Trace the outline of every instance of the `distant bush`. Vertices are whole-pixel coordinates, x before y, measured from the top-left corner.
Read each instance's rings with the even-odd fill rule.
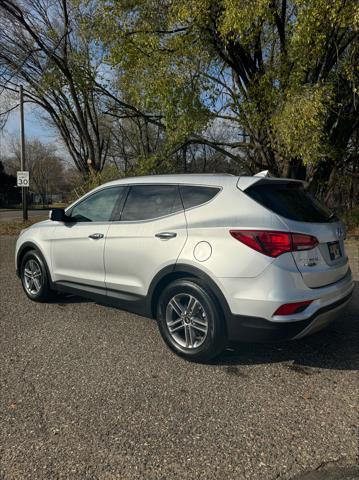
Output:
[[[74,187],[69,200],[74,201],[93,189],[107,182],[121,178],[121,174],[118,169],[115,165],[108,165],[100,172],[92,171],[85,180],[81,177],[78,182]]]
[[[355,206],[352,210],[345,211],[341,216],[341,218],[345,224],[347,228],[349,233],[358,234],[359,234],[359,206]]]

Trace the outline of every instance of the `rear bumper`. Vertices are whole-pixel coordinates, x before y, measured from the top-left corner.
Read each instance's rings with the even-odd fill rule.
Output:
[[[323,329],[333,321],[338,318],[349,302],[353,292],[352,288],[350,293],[330,304],[323,307],[318,310],[308,318],[303,320],[293,320],[277,322],[269,321],[264,318],[250,316],[232,315],[227,319],[227,325],[228,337],[230,341],[261,342],[272,342],[299,339]]]
[[[239,341],[270,341],[294,339],[298,339],[310,334],[324,327],[339,316],[351,297],[354,288],[354,284],[349,266],[345,275],[337,282],[317,288],[310,288],[304,283],[303,278],[295,264],[292,256],[284,254],[279,257],[258,276],[251,278],[216,278],[228,304],[227,314],[226,315],[228,336],[230,340]],[[308,301],[312,302],[303,311],[293,314],[283,316],[274,314],[280,306],[289,303]]]

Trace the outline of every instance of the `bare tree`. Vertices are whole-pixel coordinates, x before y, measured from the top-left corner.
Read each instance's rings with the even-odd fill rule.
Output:
[[[138,166],[139,162],[148,160],[151,156],[160,151],[163,146],[163,136],[164,130],[161,126],[155,125],[147,120],[145,117],[134,117],[132,118],[113,118],[112,130],[113,132],[109,150],[109,156],[111,160],[117,167],[120,173],[127,175],[133,172]]]
[[[40,195],[43,204],[47,203],[47,199],[51,194],[62,193],[70,188],[69,184],[69,180],[66,175],[64,163],[61,157],[57,154],[56,149],[53,145],[45,144],[37,140],[26,141],[27,167],[30,173],[30,187],[32,191]],[[10,143],[10,151],[13,153],[4,161],[7,171],[16,176],[16,171],[20,169],[20,148],[18,142],[13,138]]]
[[[16,97],[10,92],[6,90],[4,90],[0,96],[0,132],[3,130],[6,124],[8,119],[11,112],[18,107],[18,105],[16,101]]]
[[[86,173],[91,168],[97,171],[103,169],[107,156],[111,130],[102,111],[103,95],[97,84],[101,81],[100,69],[102,64],[102,55],[94,51],[93,40],[89,31],[82,27],[82,23],[91,17],[91,2],[84,5],[66,0],[24,0],[20,1],[0,0],[0,92],[4,89],[16,92],[18,83],[23,83],[26,101],[36,104],[45,110],[58,130],[75,164],[81,172]]]
[[[248,147],[243,143],[220,144],[204,136],[195,133],[175,147],[173,151],[162,151],[166,131],[161,112],[148,113],[125,101],[126,95],[121,89],[121,83],[104,62],[105,46],[94,41],[92,25],[97,5],[94,1],[55,0],[0,0],[0,94],[6,90],[16,93],[19,83],[24,84],[25,100],[43,108],[51,122],[57,129],[77,168],[85,175],[91,170],[101,171],[107,159],[111,158],[118,163],[124,161],[124,170],[128,172],[129,166],[157,154],[163,157],[175,158],[184,145],[205,145],[237,161],[241,159],[237,147]]]

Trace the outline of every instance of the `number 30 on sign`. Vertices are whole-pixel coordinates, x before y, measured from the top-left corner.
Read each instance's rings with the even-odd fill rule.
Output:
[[[29,187],[29,171],[17,171],[17,186],[20,187]]]

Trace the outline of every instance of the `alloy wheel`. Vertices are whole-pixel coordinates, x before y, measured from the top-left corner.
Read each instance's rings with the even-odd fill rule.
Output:
[[[173,340],[182,347],[190,349],[198,348],[206,339],[208,331],[208,320],[206,312],[200,301],[192,295],[183,293],[184,294],[177,294],[171,298],[167,305],[166,312],[166,320],[168,331]]]
[[[25,264],[23,273],[25,289],[31,295],[37,295],[40,291],[42,287],[42,272],[40,266],[36,260],[31,257]]]

